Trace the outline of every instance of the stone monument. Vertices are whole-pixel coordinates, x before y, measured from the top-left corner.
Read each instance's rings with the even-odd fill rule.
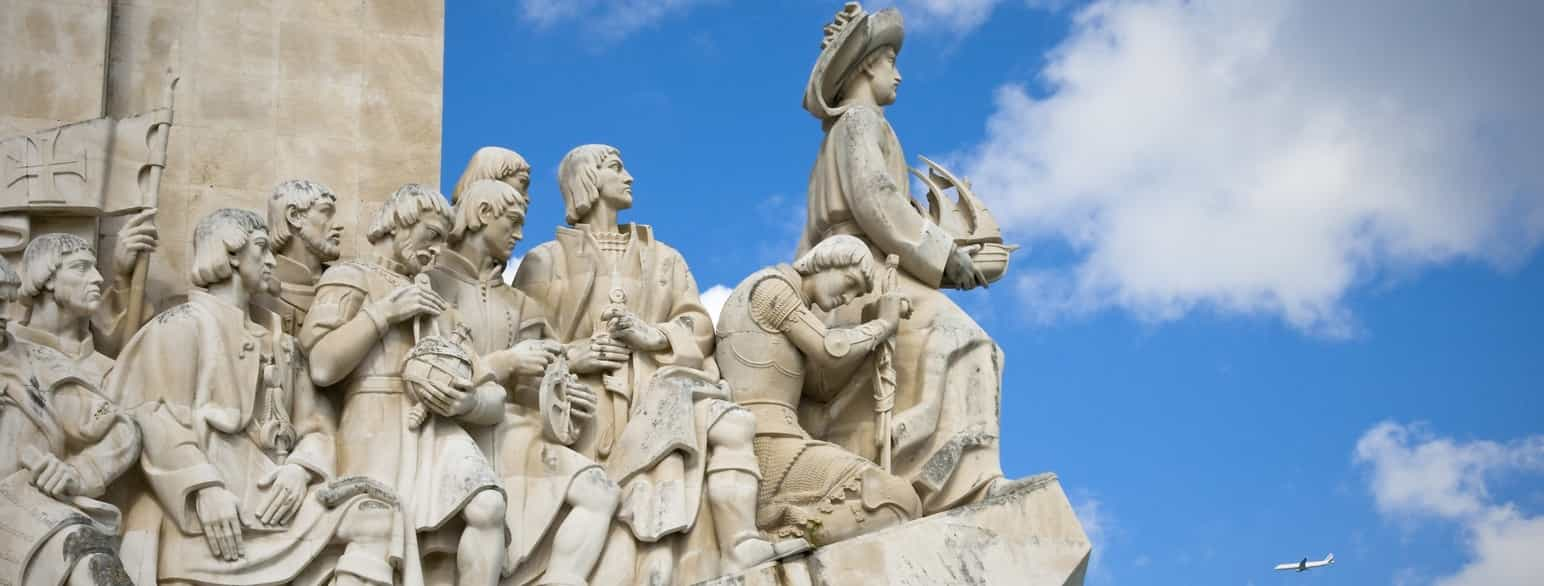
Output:
[[[1005,276],[1013,249],[967,181],[928,159],[912,170],[884,110],[896,101],[904,27],[900,12],[845,4],[826,28],[802,101],[825,131],[809,181],[809,209],[796,260],[751,273],[728,298],[716,327],[703,306],[686,258],[643,225],[618,222],[634,204],[633,179],[613,146],[575,147],[555,169],[566,212],[555,238],[527,253],[511,285],[500,279],[527,222],[532,166],[514,150],[490,145],[474,153],[449,199],[424,183],[438,180],[442,2],[426,0],[0,0],[0,315],[0,476],[0,583],[27,586],[354,584],[497,586],[607,584],[821,586],[843,584],[1081,584],[1092,549],[1054,473],[1009,480],[999,460],[1003,349],[942,290],[980,287]],[[927,189],[925,207],[911,199],[912,176]]]

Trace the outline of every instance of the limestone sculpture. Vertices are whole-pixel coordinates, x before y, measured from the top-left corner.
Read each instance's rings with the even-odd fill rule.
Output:
[[[475,153],[453,194],[455,219],[449,235],[449,244],[430,273],[434,289],[453,304],[471,329],[474,349],[494,371],[511,373],[500,381],[510,393],[502,421],[483,442],[510,498],[506,521],[511,533],[507,556],[512,564],[504,583],[518,585],[539,579],[544,584],[584,584],[598,561],[617,505],[618,491],[599,464],[569,447],[592,418],[597,397],[591,389],[575,380],[559,385],[540,384],[547,371],[555,368],[563,347],[551,338],[544,310],[524,294],[505,283],[502,274],[515,245],[522,237],[528,200],[529,166],[514,151],[488,146]],[[568,408],[555,413],[542,405],[564,403]],[[565,365],[560,376],[569,381]]]
[[[1009,490],[1015,485],[1003,478],[998,451],[1002,351],[983,329],[939,289],[970,289],[985,284],[1006,270],[1006,247],[996,243],[989,251],[979,237],[950,233],[915,205],[909,193],[908,169],[901,144],[884,116],[884,108],[894,102],[901,77],[895,63],[904,35],[901,14],[893,8],[867,14],[856,2],[849,2],[826,29],[821,52],[806,85],[803,107],[821,121],[826,133],[810,177],[807,222],[798,247],[801,255],[832,235],[851,235],[865,241],[877,259],[896,254],[899,266],[895,290],[910,300],[914,311],[895,335],[893,397],[873,392],[879,376],[872,367],[826,373],[825,408],[804,410],[806,428],[823,430],[818,436],[872,460],[893,449],[894,472],[912,483],[922,501],[924,515],[939,512]],[[827,322],[835,328],[861,325],[861,314],[877,293],[832,311]],[[989,275],[982,270],[989,259],[993,264]]]
[[[505,496],[492,465],[466,427],[494,426],[503,420],[506,393],[474,358],[474,380],[459,380],[450,385],[409,385],[401,374],[421,323],[447,333],[459,326],[455,311],[443,298],[414,279],[432,266],[451,228],[449,204],[437,190],[412,183],[398,189],[375,216],[365,234],[373,247],[368,258],[335,264],[323,274],[299,338],[309,356],[312,379],[342,401],[337,447],[341,474],[367,477],[387,486],[397,497],[408,519],[408,550],[403,582],[486,586],[496,583],[505,564]],[[421,403],[433,413],[425,422],[410,421],[412,410]],[[422,573],[416,568],[423,557]]]
[[[656,240],[648,225],[617,224],[617,213],[633,206],[632,180],[617,149],[599,144],[574,148],[560,163],[559,178],[569,227],[558,227],[556,240],[536,247],[524,257],[514,285],[546,308],[557,338],[565,343],[572,368],[599,396],[595,425],[579,436],[579,451],[604,463],[609,476],[622,487],[618,529],[614,530],[593,581],[605,584],[649,583],[662,584],[690,583],[767,561],[799,544],[773,544],[761,536],[754,525],[759,471],[753,450],[754,417],[733,403],[718,378],[713,358],[713,327],[685,261],[676,250]]]
[[[134,397],[136,419],[146,438],[140,466],[165,518],[159,536],[158,578],[161,582],[222,585],[297,584],[392,584],[392,557],[401,558],[400,519],[387,493],[362,483],[336,483],[336,418],[329,403],[315,389],[296,340],[282,331],[277,316],[248,310],[254,295],[274,285],[270,239],[261,216],[247,210],[220,209],[201,220],[194,233],[192,283],[188,302],[159,315],[128,343],[107,385],[122,398]]]
[[[893,335],[901,321],[904,298],[895,292],[881,296],[876,317],[852,328],[828,329],[812,310],[831,311],[869,293],[878,276],[868,246],[853,236],[837,235],[823,241],[791,265],[781,264],[756,272],[740,283],[726,300],[718,322],[717,362],[738,403],[756,415],[756,452],[763,475],[758,506],[758,525],[771,535],[806,538],[818,547],[919,517],[920,503],[910,484],[871,462],[829,443],[813,439],[799,423],[797,414],[807,379],[849,363],[861,362]]]
[[[271,231],[272,245],[277,264],[275,274],[280,286],[278,293],[258,295],[258,304],[280,316],[285,333],[297,334],[314,299],[316,284],[326,265],[339,259],[344,227],[337,216],[337,197],[327,186],[308,180],[297,179],[285,181],[275,186],[267,204],[267,221]]]
[[[38,369],[57,369],[61,365],[36,363],[38,352],[53,352],[18,339],[5,330],[4,306],[14,300],[22,279],[0,258],[0,446],[0,516],[0,582],[22,586],[90,585],[127,586],[131,584],[114,550],[114,539],[119,529],[120,510],[96,499],[105,493],[110,482],[131,467],[140,449],[140,437],[132,422],[114,404],[96,392],[95,384],[77,376],[42,377]]]

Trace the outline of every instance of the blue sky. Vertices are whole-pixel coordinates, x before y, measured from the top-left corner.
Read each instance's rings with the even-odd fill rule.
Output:
[[[1097,545],[1089,584],[1534,584],[1544,568],[1544,369],[1544,262],[1537,253],[1544,230],[1544,75],[1532,60],[1544,47],[1528,26],[1544,15],[1535,3],[1496,2],[1482,9],[1372,0],[1344,9],[1331,2],[1061,2],[902,0],[908,24],[899,101],[887,112],[908,153],[945,161],[972,178],[1022,250],[1008,276],[990,289],[955,295],[1005,348],[1003,467],[1013,476],[1056,470]],[[839,2],[451,0],[447,2],[443,185],[447,190],[473,150],[486,144],[514,148],[536,167],[524,251],[549,238],[563,217],[555,166],[569,148],[594,141],[617,145],[634,177],[637,204],[623,219],[650,224],[687,258],[702,290],[732,285],[762,265],[788,260],[803,220],[804,190],[822,132],[798,104],[821,34]],[[1336,567],[1303,575],[1272,575],[1271,564],[1335,552]]]

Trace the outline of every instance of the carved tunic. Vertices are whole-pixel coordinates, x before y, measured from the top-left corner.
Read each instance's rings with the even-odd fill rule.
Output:
[[[89,553],[112,552],[111,539],[119,529],[120,513],[115,507],[94,499],[103,495],[109,483],[132,466],[140,450],[140,437],[132,422],[110,402],[78,378],[62,377],[46,387],[40,386],[29,355],[39,349],[4,332],[6,347],[0,354],[0,447],[0,518],[5,525],[0,532],[0,582],[22,586],[54,586],[63,582],[79,559]],[[61,502],[33,487],[31,465],[36,465],[48,453],[74,467],[81,477],[80,495]]]
[[[632,223],[621,228],[628,236],[616,246],[599,242],[588,225],[558,229],[556,240],[539,245],[524,257],[514,282],[516,287],[547,308],[559,340],[565,343],[578,339],[588,339],[596,330],[601,313],[612,303],[610,290],[618,290],[625,305],[643,320],[662,328],[671,346],[662,352],[634,352],[623,386],[609,390],[598,374],[580,377],[600,398],[595,419],[581,435],[575,448],[605,464],[609,476],[622,485],[623,495],[617,517],[642,541],[652,542],[673,533],[692,532],[691,541],[710,538],[712,525],[698,519],[705,475],[707,431],[722,415],[737,407],[727,400],[702,398],[683,405],[664,389],[650,389],[655,373],[671,366],[700,371],[698,378],[717,381],[718,373],[712,358],[713,328],[685,262],[676,250],[654,240],[650,228]],[[716,545],[693,551],[716,551]],[[679,463],[660,467],[665,460]]]
[[[538,544],[550,537],[572,481],[588,468],[599,468],[599,464],[544,435],[537,388],[530,381],[502,380],[509,392],[501,423],[478,434],[509,496],[505,514],[511,534],[507,555],[518,565],[516,583],[526,583],[518,576],[539,574],[543,564],[527,564]],[[479,357],[510,348],[520,341],[549,336],[541,307],[502,280],[501,270],[480,275],[471,261],[452,250],[442,251],[430,273],[434,289],[455,306],[472,333],[472,346]]]
[[[823,353],[829,358],[866,354],[876,346],[886,326],[874,321],[855,328],[828,331],[814,315],[799,290],[803,280],[789,265],[779,265],[756,272],[739,284],[726,301],[718,323],[717,361],[736,401],[757,416],[755,450],[763,476],[758,499],[757,524],[764,532],[781,537],[802,537],[819,546],[862,533],[867,516],[887,507],[897,521],[917,517],[921,504],[909,485],[867,460],[830,443],[815,440],[800,426],[797,414],[807,372],[830,360],[811,361],[787,333],[802,328],[821,342],[809,351]]]
[[[1001,476],[998,449],[1002,351],[973,319],[938,289],[947,260],[955,248],[951,237],[935,225],[910,195],[906,160],[899,141],[878,107],[851,106],[829,127],[810,177],[808,219],[798,250],[801,255],[829,235],[849,234],[868,242],[876,261],[894,253],[900,257],[897,289],[911,300],[914,314],[900,325],[894,362],[897,376],[895,406],[898,422],[905,421],[908,409],[915,408],[909,429],[933,428],[910,449],[894,453],[896,472],[912,482],[923,500],[925,513],[939,512],[979,496],[987,485]],[[805,428],[825,430],[818,435],[872,460],[877,456],[871,382],[858,378],[845,385],[839,380],[821,382],[822,399],[846,406],[830,416],[805,421]],[[872,294],[837,310],[826,322],[834,327],[861,324],[861,310],[876,297]]]
[[[209,584],[256,585],[293,581],[312,584],[323,577],[304,572],[332,541],[348,514],[367,500],[361,495],[329,509],[315,495],[335,474],[335,416],[330,406],[312,387],[304,358],[293,338],[251,322],[245,311],[198,289],[192,289],[187,303],[168,310],[152,321],[123,350],[120,367],[111,374],[110,386],[126,393],[142,392],[145,402],[134,411],[147,440],[140,467],[165,516],[160,536],[159,579]],[[245,556],[234,562],[219,559],[210,554],[194,504],[197,492],[207,486],[222,486],[238,498]],[[268,526],[255,517],[272,490],[260,483],[285,462],[298,465],[315,475],[295,517],[284,526]]]
[[[439,530],[456,515],[479,490],[501,490],[492,466],[461,422],[431,415],[428,422],[414,430],[407,419],[414,401],[406,395],[406,383],[400,375],[405,356],[414,344],[411,319],[389,327],[349,375],[330,388],[343,402],[338,438],[339,475],[370,477],[395,491],[416,531],[429,539],[419,545],[424,555],[447,547],[452,552],[459,537]],[[342,262],[326,270],[317,287],[316,299],[299,336],[302,344],[309,352],[325,335],[354,319],[371,319],[361,311],[365,304],[383,297],[411,280],[379,263]],[[505,393],[497,384],[484,383],[470,390],[478,399],[476,407],[462,420],[492,423],[501,420]],[[457,320],[455,312],[448,311],[440,315],[441,331],[448,331]]]
[[[113,365],[113,360],[96,350],[94,336],[89,333],[81,342],[73,344],[47,331],[20,324],[12,323],[6,328],[13,331],[17,338],[29,343],[34,354],[34,364],[44,386],[50,386],[55,382],[69,376],[78,376],[101,393],[105,392],[106,375]],[[121,397],[107,396],[109,400],[121,406]]]

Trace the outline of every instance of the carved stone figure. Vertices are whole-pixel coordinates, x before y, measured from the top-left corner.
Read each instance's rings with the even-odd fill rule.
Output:
[[[892,292],[881,297],[876,318],[851,328],[828,329],[810,309],[830,311],[870,292],[876,279],[874,262],[865,243],[851,236],[834,236],[817,245],[792,265],[780,264],[754,273],[739,284],[726,301],[717,324],[718,338],[715,357],[736,401],[756,415],[756,452],[763,475],[758,503],[758,526],[773,536],[802,537],[819,546],[905,522],[919,515],[920,501],[908,483],[864,459],[830,443],[814,440],[798,423],[798,411],[808,371],[827,370],[862,361],[894,333],[900,321],[903,298]]]
[[[570,151],[560,163],[559,176],[569,228],[559,227],[556,240],[540,245],[525,256],[514,280],[517,287],[547,308],[558,339],[566,343],[570,366],[600,397],[595,424],[578,438],[580,451],[604,463],[611,478],[623,487],[618,518],[626,530],[614,531],[595,577],[596,583],[688,583],[745,568],[779,556],[780,550],[757,533],[754,518],[759,471],[753,450],[754,417],[733,403],[719,382],[712,357],[713,329],[687,265],[676,250],[656,240],[648,225],[617,225],[617,213],[632,206],[632,179],[615,147],[587,144]]]
[[[283,182],[276,186],[268,200],[267,213],[277,265],[275,271],[280,288],[276,294],[258,296],[258,304],[280,316],[286,333],[297,334],[315,297],[315,286],[326,265],[338,260],[344,228],[336,216],[337,199],[334,193],[324,185],[312,181],[296,179]]]
[[[118,508],[94,499],[105,494],[108,484],[133,465],[140,448],[140,436],[131,420],[80,376],[68,376],[68,364],[58,364],[53,350],[36,346],[12,336],[5,328],[4,307],[15,299],[22,279],[0,258],[0,446],[0,541],[0,583],[28,586],[89,585],[131,586],[130,582],[113,548],[121,517]],[[55,371],[54,375],[41,375],[38,371]]]
[[[539,384],[563,348],[551,339],[541,307],[503,281],[502,274],[514,246],[522,236],[528,200],[523,190],[528,185],[529,167],[517,153],[491,146],[476,152],[454,195],[454,223],[449,236],[449,248],[442,253],[430,273],[434,289],[455,306],[472,333],[473,347],[493,371],[510,373],[501,381],[510,393],[502,421],[484,443],[509,497],[507,520],[511,535],[507,556],[513,563],[505,584],[525,584],[539,578],[543,584],[585,584],[601,554],[618,500],[618,490],[597,462],[567,447],[578,437],[558,430],[580,429],[592,419],[597,397],[590,388],[575,381],[560,388]],[[560,399],[540,395],[566,391],[570,417],[553,419],[541,405]]]
[[[304,357],[294,339],[281,331],[277,315],[250,311],[252,296],[275,285],[269,235],[261,217],[247,210],[219,209],[203,219],[194,231],[192,281],[188,302],[160,314],[128,343],[107,383],[120,396],[141,398],[134,415],[146,438],[140,468],[164,515],[159,541],[159,583],[250,585],[282,583],[311,584],[393,584],[392,556],[400,559],[400,519],[387,495],[355,485],[327,484],[335,479],[335,416],[328,402],[313,388]]]
[[[410,522],[417,554],[425,559],[426,575],[419,579],[432,584],[490,585],[498,582],[505,552],[505,496],[490,462],[464,426],[493,426],[503,421],[506,391],[474,360],[475,380],[460,380],[449,386],[407,384],[402,374],[405,359],[416,342],[415,331],[425,324],[451,333],[459,322],[451,306],[429,287],[413,281],[433,264],[451,230],[450,209],[443,196],[434,189],[410,183],[397,190],[375,216],[365,235],[373,247],[368,258],[335,264],[323,274],[299,339],[309,354],[312,380],[337,392],[343,403],[338,440],[341,473],[367,477],[384,484],[397,494]],[[428,407],[432,415],[420,425],[411,416],[416,404]]]
[[[821,120],[826,133],[810,177],[807,222],[798,248],[801,255],[829,236],[844,234],[863,239],[877,259],[896,254],[899,260],[897,290],[911,301],[914,314],[899,327],[893,359],[895,380],[894,417],[882,430],[876,414],[888,411],[874,399],[872,367],[822,373],[822,394],[835,409],[806,409],[806,429],[823,430],[815,435],[877,462],[886,435],[894,451],[895,473],[913,483],[927,515],[1012,488],[1001,472],[998,449],[1002,351],[985,332],[939,288],[968,289],[983,285],[1006,269],[1005,256],[990,259],[1001,266],[984,275],[976,257],[983,247],[965,243],[933,221],[911,200],[905,156],[898,139],[884,116],[884,107],[894,102],[901,78],[894,62],[904,39],[901,14],[892,8],[869,14],[851,1],[830,25],[804,95],[804,108]],[[873,296],[835,310],[827,322],[835,327],[856,326]]]

